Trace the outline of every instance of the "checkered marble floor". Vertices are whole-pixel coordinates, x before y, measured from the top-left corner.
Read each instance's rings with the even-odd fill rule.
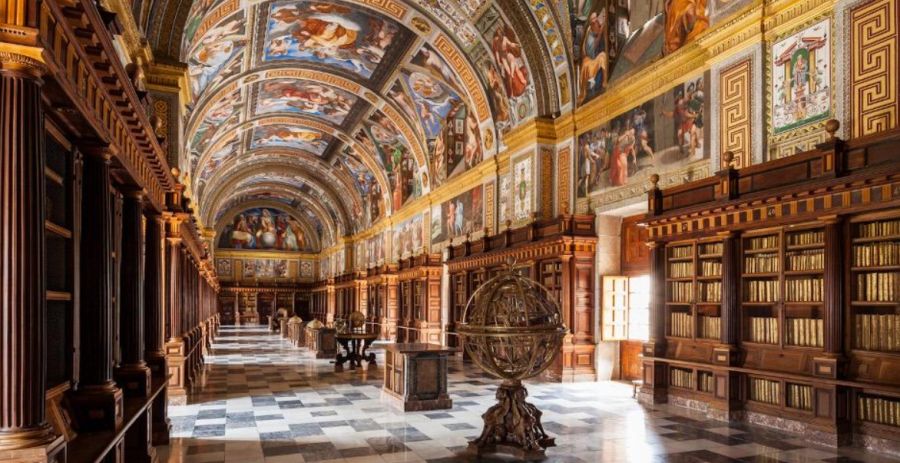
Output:
[[[453,361],[450,374],[451,410],[403,413],[382,397],[383,355],[378,351],[378,367],[335,373],[330,360],[316,360],[306,349],[298,349],[262,328],[222,327],[206,366],[205,384],[190,398],[188,406],[171,406],[169,412],[173,427],[170,446],[160,448],[160,461],[173,463],[192,462],[442,462],[469,461],[461,455],[468,441],[481,433],[481,415],[493,402],[497,381],[481,374],[475,366]],[[631,385],[613,382],[578,384],[528,383],[530,401],[542,409],[545,431],[556,437],[557,447],[549,448],[547,462],[827,462],[840,463],[889,461],[855,449],[815,449],[782,433],[689,418],[666,406],[646,410],[631,397]]]

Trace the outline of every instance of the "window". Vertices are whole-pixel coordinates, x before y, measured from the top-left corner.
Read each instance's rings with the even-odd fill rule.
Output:
[[[648,275],[634,277],[618,276],[602,276],[602,284],[603,290],[601,312],[602,327],[601,331],[603,340],[607,341],[616,340],[634,340],[645,341],[649,339],[649,304],[651,288],[651,281]]]

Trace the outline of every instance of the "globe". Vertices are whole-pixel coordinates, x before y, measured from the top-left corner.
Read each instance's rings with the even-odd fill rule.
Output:
[[[464,348],[475,363],[486,372],[503,380],[496,394],[498,402],[483,415],[484,427],[481,436],[469,443],[469,450],[477,454],[495,452],[509,453],[521,459],[542,458],[546,448],[555,445],[554,439],[547,435],[540,422],[541,412],[533,405],[525,401],[527,391],[521,381],[539,374],[551,365],[560,351],[561,344],[567,330],[563,323],[560,309],[552,293],[540,284],[515,272],[510,262],[507,270],[487,281],[472,295],[466,307],[458,332],[462,338]]]
[[[276,235],[272,232],[268,232],[261,233],[260,239],[260,243],[262,248],[273,248],[276,243]]]

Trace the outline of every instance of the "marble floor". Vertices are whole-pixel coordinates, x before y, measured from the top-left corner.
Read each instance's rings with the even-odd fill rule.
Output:
[[[469,440],[481,433],[481,415],[493,402],[497,381],[481,374],[474,365],[451,364],[450,387],[453,409],[443,411],[402,413],[382,397],[382,354],[378,352],[378,368],[335,373],[330,360],[316,360],[304,349],[298,349],[262,328],[222,327],[206,366],[205,383],[189,400],[189,405],[169,407],[173,433],[170,446],[159,448],[160,462],[376,462],[444,462],[467,461],[461,454]],[[557,446],[547,451],[549,462],[868,462],[891,461],[853,448],[840,450],[813,448],[783,433],[689,418],[666,406],[646,409],[634,401],[630,385],[612,382],[580,384],[528,384],[530,400],[542,410],[545,430],[556,438]]]

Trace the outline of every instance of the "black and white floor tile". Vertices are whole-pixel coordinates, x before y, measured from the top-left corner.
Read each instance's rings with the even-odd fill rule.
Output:
[[[226,462],[323,462],[370,463],[471,461],[462,456],[468,440],[481,434],[481,415],[493,402],[497,381],[479,373],[474,365],[451,364],[450,390],[453,401],[452,410],[403,413],[381,394],[383,373],[379,351],[379,367],[335,373],[330,360],[316,360],[304,349],[298,349],[262,328],[222,327],[206,366],[205,383],[189,400],[189,405],[169,407],[173,435],[169,446],[160,449],[160,461],[173,463]],[[528,383],[530,400],[542,410],[545,430],[556,437],[557,446],[547,450],[549,462],[715,462],[767,463],[816,462],[842,463],[888,461],[853,448],[836,450],[811,447],[784,433],[688,418],[665,406],[648,410],[635,402],[630,385],[614,382],[578,384]]]

